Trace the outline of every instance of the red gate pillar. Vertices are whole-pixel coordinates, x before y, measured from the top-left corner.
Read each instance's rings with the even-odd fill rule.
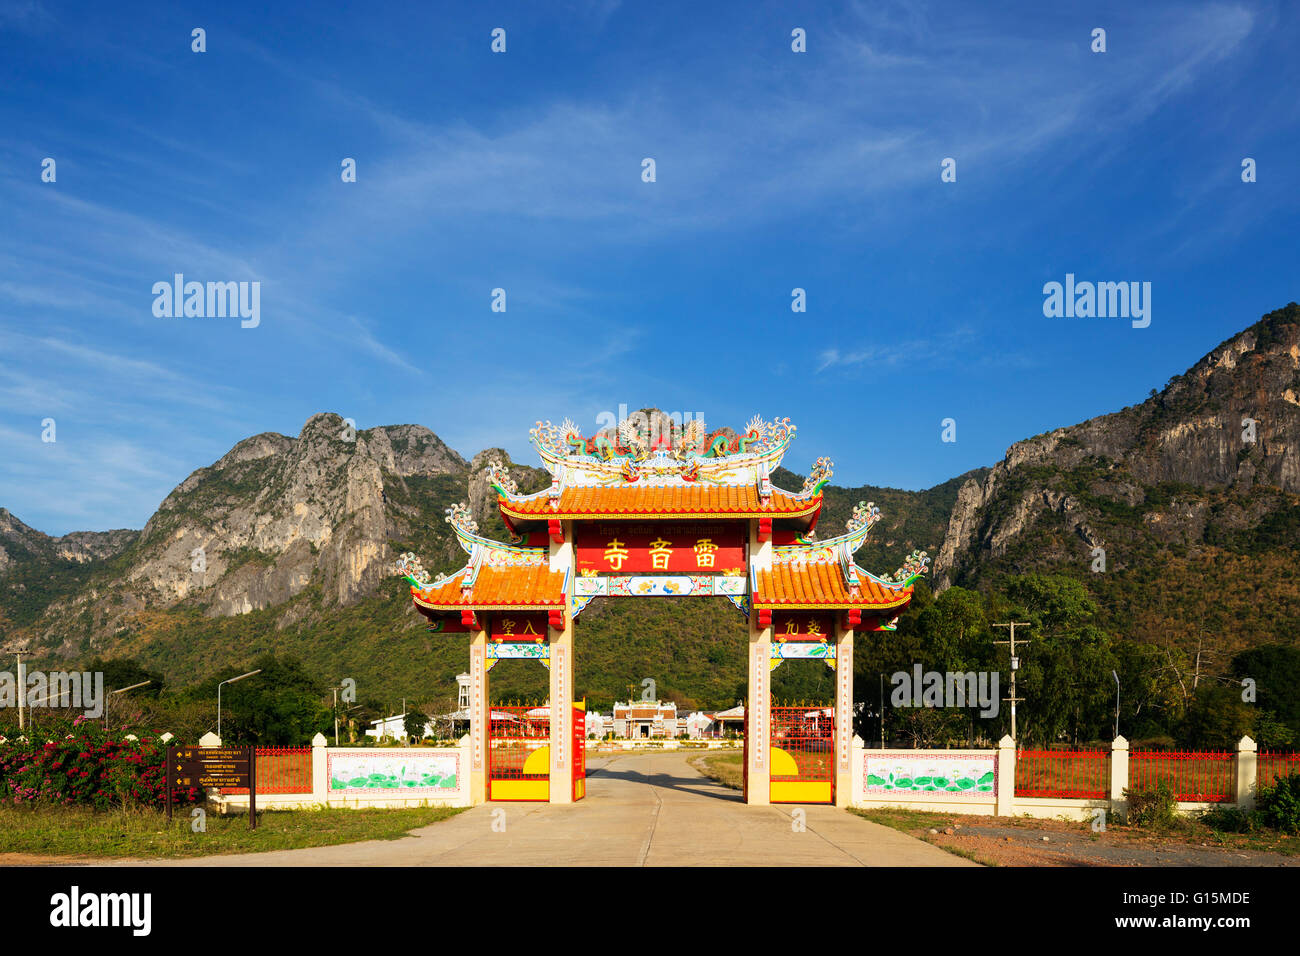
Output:
[[[748,805],[770,805],[770,725],[771,715],[770,670],[771,627],[760,627],[758,623],[759,613],[752,608],[753,597],[751,593],[750,598],[748,663],[748,696],[746,707],[747,780],[745,798]],[[772,550],[771,540],[759,541],[756,519],[750,523],[750,560],[752,566],[770,569]]]
[[[471,741],[469,775],[471,801],[475,806],[488,800],[488,756],[487,749],[490,744],[490,714],[486,657],[488,636],[486,615],[479,614],[479,629],[473,632],[470,648],[470,689],[469,700]]]
[[[854,735],[853,720],[853,645],[854,631],[852,627],[847,627],[842,618],[836,622],[835,735],[835,785],[834,794],[835,806],[848,807],[853,799],[852,784],[853,778],[851,761],[853,752],[852,741]]]
[[[551,622],[547,630],[550,647],[549,690],[550,734],[550,774],[549,803],[573,803],[574,743],[574,689],[573,622],[570,594],[566,593],[559,622],[554,614],[550,615]],[[550,570],[571,570],[573,565],[572,522],[564,521],[559,542],[553,537],[550,544]],[[555,628],[554,623],[562,623],[562,628]],[[572,573],[567,580],[572,581]]]

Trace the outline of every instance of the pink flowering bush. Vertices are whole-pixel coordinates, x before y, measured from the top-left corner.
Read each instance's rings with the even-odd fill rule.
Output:
[[[138,733],[139,741],[124,740],[125,730],[106,734],[98,725],[80,719],[40,728],[26,741],[12,739],[0,744],[0,801],[9,804],[47,804],[88,806],[98,809],[165,806],[165,746],[155,734]],[[173,801],[183,805],[200,801],[204,795],[198,788],[173,789]]]

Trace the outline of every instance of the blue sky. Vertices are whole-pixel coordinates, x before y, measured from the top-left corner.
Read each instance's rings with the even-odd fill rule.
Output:
[[[422,423],[467,457],[490,445],[532,462],[526,431],[536,419],[572,417],[587,429],[620,405],[702,413],[711,426],[789,415],[800,429],[786,463],[803,472],[819,454],[836,460],[835,482],[923,488],[1000,457],[1013,441],[1135,403],[1262,314],[1296,299],[1300,163],[1300,8],[1286,3],[1068,4],[485,3],[110,4],[14,0],[0,11],[0,504],[47,533],[141,526],[172,487],[246,436],[269,430],[296,435],[310,414],[330,410],[370,425]],[[151,287],[180,271],[190,280],[261,282],[261,325],[244,330],[237,319],[155,317]],[[1082,280],[1152,282],[1152,321],[1044,318],[1042,286],[1070,272]],[[1242,158],[1257,160],[1258,182],[1241,182]],[[940,182],[943,158],[957,160],[957,182]],[[357,182],[341,182],[342,158],[357,160]],[[491,312],[491,289],[506,289],[507,312]],[[807,313],[791,312],[793,288],[807,290]],[[941,442],[941,420],[957,420],[957,442]],[[206,53],[191,52],[192,28],[206,29]],[[793,28],[807,30],[807,53],[791,51]],[[506,53],[490,51],[493,28],[506,29]],[[1091,52],[1093,28],[1106,29],[1106,53]],[[57,442],[41,442],[43,418],[56,420]],[[41,182],[43,158],[56,159],[56,182]],[[657,182],[642,182],[643,158],[655,158]]]

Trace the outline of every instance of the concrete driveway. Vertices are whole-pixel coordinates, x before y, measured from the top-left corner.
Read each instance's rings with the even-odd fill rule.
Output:
[[[795,824],[792,806],[750,807],[742,803],[739,793],[712,782],[689,765],[687,753],[659,753],[589,757],[587,798],[569,807],[537,803],[492,803],[475,807],[449,820],[413,831],[410,836],[394,841],[372,841],[328,847],[161,862],[149,865],[214,866],[245,865],[343,866],[352,865],[413,866],[568,865],[617,866],[971,866],[975,864],[899,832],[829,806],[806,806],[802,831]]]

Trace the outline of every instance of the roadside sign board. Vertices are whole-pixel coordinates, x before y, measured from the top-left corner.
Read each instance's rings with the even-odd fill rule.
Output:
[[[255,747],[214,747],[170,746],[166,755],[166,798],[168,817],[172,817],[172,793],[175,788],[219,788],[224,789],[243,788],[249,791],[250,826],[256,828],[256,766]]]

